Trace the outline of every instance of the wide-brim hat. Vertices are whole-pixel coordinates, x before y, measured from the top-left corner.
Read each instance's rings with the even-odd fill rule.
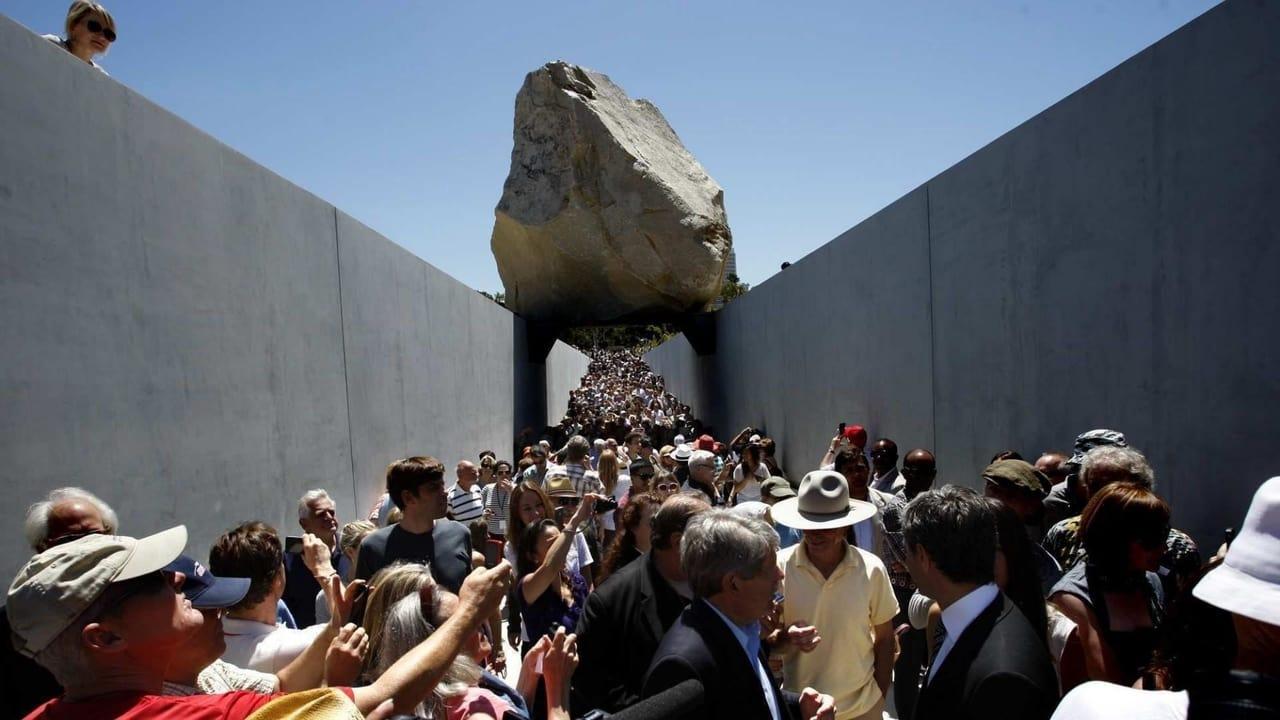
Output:
[[[801,481],[797,497],[779,501],[771,507],[774,522],[800,530],[820,530],[851,526],[876,515],[876,507],[868,502],[850,499],[847,481],[844,476],[837,472],[820,470],[807,473]]]
[[[580,497],[580,496],[570,477],[566,474],[561,473],[551,474],[549,473],[544,481],[544,489],[548,496],[553,498],[560,497]]]
[[[1262,484],[1256,492],[1248,510],[1243,527],[1230,546],[1223,562],[1204,576],[1193,588],[1193,596],[1211,605],[1271,625],[1280,626],[1280,477],[1273,477]]]

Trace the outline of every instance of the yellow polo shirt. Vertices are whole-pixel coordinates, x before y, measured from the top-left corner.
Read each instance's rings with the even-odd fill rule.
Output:
[[[857,717],[872,709],[883,697],[874,679],[874,626],[891,620],[898,613],[898,605],[886,570],[881,560],[874,554],[848,545],[846,557],[827,579],[808,561],[803,541],[779,552],[777,561],[785,576],[783,582],[783,623],[790,624],[802,619],[817,628],[821,641],[813,651],[806,653],[791,649],[784,654],[784,688],[797,692],[810,687],[833,696],[837,707],[837,720]]]

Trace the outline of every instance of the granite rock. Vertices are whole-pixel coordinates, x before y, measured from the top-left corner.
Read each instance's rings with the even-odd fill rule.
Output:
[[[496,214],[491,244],[505,288],[507,306],[526,317],[564,324],[592,324],[673,318],[705,309],[720,291],[731,243],[721,188],[686,149],[656,106],[645,100],[632,100],[604,74],[563,62],[552,62],[528,74],[516,100],[512,162]]]

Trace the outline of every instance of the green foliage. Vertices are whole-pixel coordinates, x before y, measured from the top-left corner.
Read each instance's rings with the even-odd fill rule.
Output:
[[[646,325],[627,325],[571,328],[561,334],[560,339],[584,351],[600,348],[610,348],[623,347],[645,351],[662,343],[676,334],[675,327],[663,324],[650,324]]]
[[[494,293],[490,293],[486,291],[480,290],[479,293],[489,299],[505,307],[505,292],[501,291],[498,291]]]
[[[721,289],[718,299],[717,307],[721,307],[736,298],[747,293],[751,287],[748,284],[741,282],[737,275],[732,273],[727,275]]]

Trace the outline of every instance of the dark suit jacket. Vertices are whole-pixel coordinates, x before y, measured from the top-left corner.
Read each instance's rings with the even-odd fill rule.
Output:
[[[704,600],[694,600],[663,638],[643,683],[643,697],[650,697],[689,679],[699,679],[705,691],[703,706],[697,717],[709,720],[768,720],[770,716],[764,694],[760,691],[757,671],[751,666],[741,646],[724,622]],[[797,693],[782,692],[776,679],[771,678],[772,690],[782,720],[793,720],[799,716]],[[768,663],[762,646],[760,661]]]
[[[573,679],[573,716],[578,717],[594,709],[616,712],[635,703],[640,697],[642,681],[662,638],[679,617],[687,604],[659,574],[650,555],[645,555],[629,563],[612,575],[588,598],[577,627],[579,664]]]
[[[1006,718],[1021,720],[1048,720],[1056,707],[1059,697],[1057,678],[1047,650],[1026,619],[1007,597],[1001,594],[962,633],[938,669],[932,681],[922,687],[913,716],[914,720],[931,720],[935,718],[986,720]]]

